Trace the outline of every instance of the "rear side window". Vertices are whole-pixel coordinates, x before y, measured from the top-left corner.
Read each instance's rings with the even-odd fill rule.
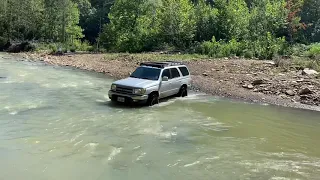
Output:
[[[170,69],[171,71],[172,78],[176,78],[180,77],[180,74],[178,70],[176,69],[178,68],[172,68]]]
[[[171,80],[171,75],[169,69],[165,69],[164,71],[163,69],[162,77],[167,76],[169,80],[170,78]]]
[[[184,77],[185,76],[191,75],[190,74],[187,68],[185,67],[179,67],[179,69]]]

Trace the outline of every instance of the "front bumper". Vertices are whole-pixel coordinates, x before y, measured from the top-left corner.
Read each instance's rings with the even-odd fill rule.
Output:
[[[110,90],[108,93],[109,98],[113,101],[117,101],[118,96],[119,97],[121,97],[125,98],[125,103],[146,103],[148,99],[148,95],[135,95],[121,94]]]

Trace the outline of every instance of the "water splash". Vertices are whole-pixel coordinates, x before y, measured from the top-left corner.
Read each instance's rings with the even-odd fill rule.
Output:
[[[122,148],[113,148],[113,149],[108,158],[108,161],[110,161],[114,159],[116,155],[119,155],[117,154],[121,153]]]

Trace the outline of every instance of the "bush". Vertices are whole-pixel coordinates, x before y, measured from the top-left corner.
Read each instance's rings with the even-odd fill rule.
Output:
[[[250,59],[253,57],[253,52],[250,50],[245,50],[244,55],[245,58]]]
[[[79,40],[75,41],[73,43],[69,44],[70,50],[71,52],[80,51],[90,51],[91,48],[92,50],[92,47],[88,41],[84,41],[82,42]]]
[[[58,49],[56,44],[49,44],[48,49],[49,47],[49,49],[52,54],[57,53]]]
[[[254,56],[260,59],[272,59],[276,56],[279,55],[283,55],[287,52],[288,48],[288,46],[284,37],[280,38],[278,38],[274,37],[271,33],[268,32],[265,36],[262,36],[260,37],[256,40],[252,42],[250,41],[246,42],[247,45],[246,45],[248,49],[252,50],[254,52]]]
[[[35,45],[28,42],[25,42],[20,45],[23,47],[23,51],[26,52],[35,51],[36,50],[36,46]]]
[[[3,51],[8,49],[11,45],[11,44],[6,38],[0,37],[0,51]]]
[[[293,45],[290,49],[290,51],[286,54],[290,55],[297,56],[303,56],[310,48],[310,47],[304,44],[297,44]]]
[[[74,52],[76,52],[76,48],[74,46],[70,48],[70,52],[76,53]]]
[[[306,52],[307,56],[314,59],[320,59],[320,43],[314,43],[316,44],[312,44],[309,46],[309,50],[307,51]]]
[[[4,46],[6,45],[7,41],[5,38],[1,37],[0,38],[0,51],[4,50]]]
[[[197,52],[203,54],[209,55],[209,56],[218,58],[225,57],[236,56],[242,55],[244,51],[243,49],[244,47],[242,43],[237,41],[234,39],[230,40],[229,42],[219,41],[217,42],[214,36],[211,41],[206,41],[201,44],[199,48],[197,48]]]
[[[19,44],[15,44],[9,47],[7,51],[13,53],[25,52],[34,51],[36,49],[34,45],[28,42],[23,42]]]

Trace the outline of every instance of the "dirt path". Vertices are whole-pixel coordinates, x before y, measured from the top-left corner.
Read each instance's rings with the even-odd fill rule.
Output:
[[[253,102],[265,103],[290,107],[316,110],[320,111],[320,82],[319,75],[307,75],[300,70],[301,68],[290,64],[286,65],[289,67],[285,71],[281,68],[277,67],[273,62],[267,61],[235,59],[212,60],[204,59],[199,60],[195,59],[184,61],[190,69],[193,81],[194,89],[215,95],[220,96]],[[143,61],[152,61],[152,58],[142,57],[135,55],[85,54],[68,55],[60,56],[54,56],[43,54],[18,54],[27,60],[43,61],[46,63],[61,66],[70,66],[85,70],[94,71],[107,74],[115,79],[125,78]]]

